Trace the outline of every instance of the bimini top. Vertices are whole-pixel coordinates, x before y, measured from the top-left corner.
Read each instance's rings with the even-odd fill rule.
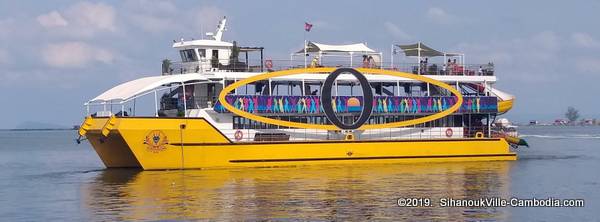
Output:
[[[319,52],[326,53],[330,52],[341,53],[351,53],[356,52],[371,53],[375,53],[375,51],[366,46],[364,43],[351,44],[345,45],[330,45],[312,42],[308,42],[306,50],[306,52]],[[304,53],[304,49],[300,49],[297,53]]]
[[[451,53],[441,52],[430,47],[420,42],[418,42],[418,43],[406,45],[395,45],[398,47],[402,49],[406,56],[417,56],[426,57],[445,56],[443,55],[450,56],[458,56],[461,54],[455,53]]]
[[[158,76],[150,77],[146,77],[138,79],[123,83],[108,90],[91,100],[87,103],[101,103],[106,102],[119,101],[124,102],[132,98],[153,90],[161,86],[169,85],[175,83],[183,83],[193,81],[207,81],[208,79],[204,77],[199,74],[179,74],[181,75]]]

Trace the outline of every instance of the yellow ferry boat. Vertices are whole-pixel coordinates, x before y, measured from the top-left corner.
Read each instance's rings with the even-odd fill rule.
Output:
[[[493,64],[471,65],[464,64],[464,54],[440,52],[420,43],[405,45],[392,45],[392,50],[400,49],[408,57],[416,57],[420,64],[394,63],[394,52],[388,64],[383,63],[383,55],[362,43],[346,45],[331,45],[305,41],[305,47],[292,54],[289,60],[263,59],[264,47],[241,47],[221,40],[227,19],[222,19],[215,34],[207,33],[211,39],[174,41],[173,47],[180,52],[182,62],[163,61],[162,75],[141,78],[118,85],[85,103],[88,113],[79,130],[80,139],[87,139],[107,167],[134,167],[148,170],[253,167],[269,167],[324,164],[398,163],[448,161],[514,160],[518,157],[507,141],[517,144],[518,140],[493,131],[494,119],[512,108],[514,97],[493,87],[496,80]],[[249,60],[249,54],[260,52],[260,61]],[[438,59],[441,63],[429,62]]]

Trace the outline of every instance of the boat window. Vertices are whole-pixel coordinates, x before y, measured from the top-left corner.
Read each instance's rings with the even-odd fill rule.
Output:
[[[198,52],[199,58],[205,58],[206,56],[206,49],[198,49]]]
[[[182,60],[182,62],[191,62],[198,61],[198,59],[196,55],[194,50],[192,49],[188,49],[186,50],[181,50],[180,53]]]

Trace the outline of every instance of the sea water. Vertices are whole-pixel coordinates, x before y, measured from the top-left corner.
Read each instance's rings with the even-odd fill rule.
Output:
[[[513,221],[597,221],[600,208],[600,127],[519,127],[520,132],[532,147],[518,149],[519,161],[439,163],[325,166],[222,170],[177,170],[167,171],[107,170],[87,142],[78,145],[74,141],[76,131],[0,131],[0,217],[2,221],[54,221],[185,220],[207,219],[218,220],[258,220],[263,219],[284,220],[422,220]],[[563,199],[584,199],[585,207],[440,207],[440,200],[448,198],[474,200],[482,198]],[[431,206],[404,207],[398,206],[398,198],[413,198],[431,201]]]

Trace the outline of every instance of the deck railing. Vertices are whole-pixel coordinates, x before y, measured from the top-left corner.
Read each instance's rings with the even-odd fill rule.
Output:
[[[274,60],[268,59],[263,61],[257,60],[250,60],[247,62],[235,62],[231,60],[214,60],[202,59],[198,61],[182,63],[178,62],[174,62],[170,63],[169,67],[163,67],[164,75],[193,73],[212,72],[222,71],[223,72],[268,72],[299,68],[312,67],[341,67],[364,68],[371,68],[393,70],[410,73],[424,75],[449,75],[472,76],[494,76],[494,66],[492,63],[484,64],[456,64],[434,63],[402,63],[368,62],[333,59],[326,59],[319,61],[306,63],[302,60]]]
[[[487,126],[471,127],[447,127],[441,126],[435,127],[431,127],[409,126],[411,127],[377,129],[369,130],[360,130],[353,133],[355,140],[409,140],[463,138],[493,138]],[[227,137],[233,142],[267,142],[290,141],[302,142],[303,141],[329,141],[344,140],[345,135],[349,132],[310,129],[231,129],[227,130],[223,130],[223,135]]]

